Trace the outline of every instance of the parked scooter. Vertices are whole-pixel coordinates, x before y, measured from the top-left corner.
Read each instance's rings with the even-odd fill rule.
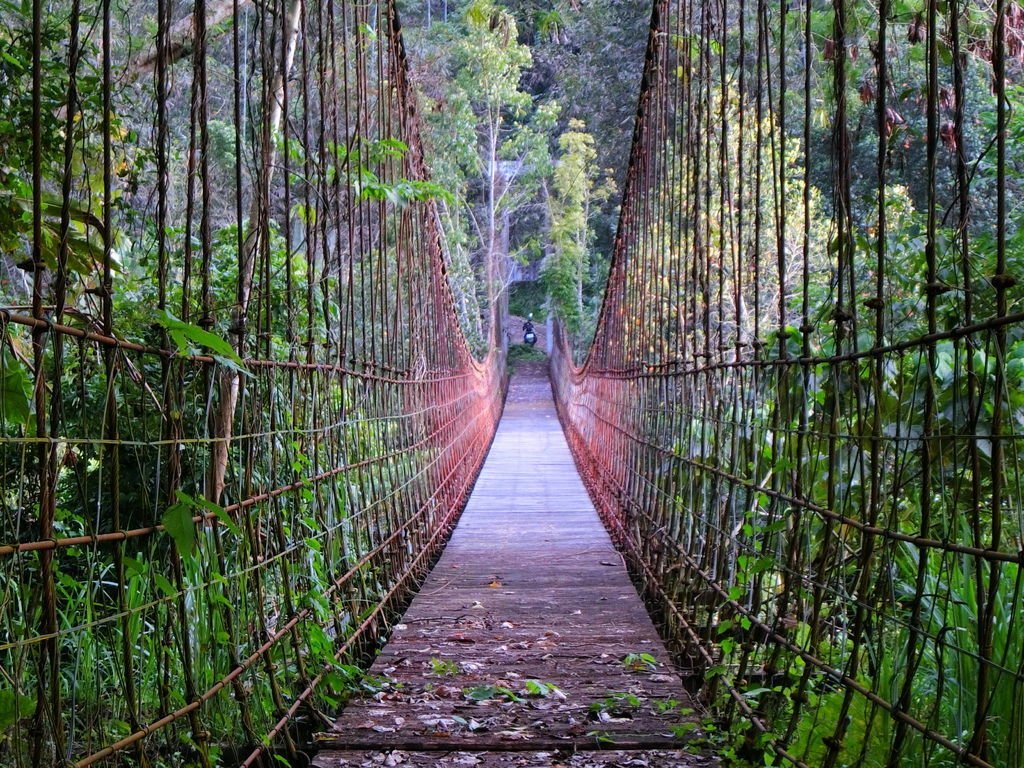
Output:
[[[532,346],[537,342],[537,336],[532,321],[532,312],[523,324],[524,342],[529,345]]]

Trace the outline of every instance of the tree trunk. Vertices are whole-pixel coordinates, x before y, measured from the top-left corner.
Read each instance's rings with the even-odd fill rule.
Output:
[[[194,14],[190,14],[172,25],[170,31],[170,42],[168,52],[168,64],[176,62],[192,53],[195,40]],[[128,72],[130,77],[135,78],[150,74],[155,70],[158,59],[158,45],[139,54],[130,65]],[[206,21],[208,29],[224,22],[233,16],[234,8],[234,0],[222,0],[208,11]],[[251,4],[253,0],[238,0],[239,10]]]
[[[487,262],[485,267],[490,325],[489,334],[493,345],[501,345],[501,321],[498,297],[500,291],[499,287],[497,263],[497,209],[499,173],[498,160],[498,136],[500,116],[496,117],[489,113],[488,138],[487,208],[486,257]]]
[[[214,441],[207,487],[207,498],[215,503],[219,503],[224,489],[230,444],[233,433],[233,418],[238,399],[240,382],[239,373],[231,368],[221,371],[218,383],[219,401],[213,424]],[[238,292],[234,326],[238,332],[236,346],[239,357],[244,357],[245,336],[244,331],[252,294],[254,271],[258,253],[263,244],[260,206],[261,198],[259,194],[253,194],[246,234],[243,244],[238,280]],[[303,0],[292,0],[286,16],[286,43],[284,67],[278,69],[273,79],[271,93],[272,102],[268,119],[269,137],[281,131],[285,113],[285,82],[291,71],[296,53]],[[276,146],[273,139],[263,153],[263,183],[269,188],[278,159]]]

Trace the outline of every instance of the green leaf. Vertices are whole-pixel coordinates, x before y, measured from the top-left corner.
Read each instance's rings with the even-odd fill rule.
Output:
[[[0,689],[0,733],[5,731],[16,723],[18,719],[28,717],[34,714],[36,702],[32,698],[18,694],[14,691],[9,689]]]
[[[467,699],[480,702],[494,699],[500,697],[505,699],[510,702],[520,703],[524,700],[514,692],[505,686],[482,685],[467,689],[463,692]]]
[[[23,363],[9,351],[5,349],[0,360],[0,421],[6,424],[27,424],[31,415],[32,383]]]
[[[123,558],[125,572],[130,576],[140,576],[145,574],[147,569],[145,564],[141,561],[135,558],[126,555]]]
[[[25,63],[6,51],[0,51],[0,57],[18,70],[23,72],[25,69]],[[11,3],[4,2],[0,3],[0,7],[13,13],[18,12],[18,9]]]
[[[177,595],[178,591],[170,581],[164,576],[162,574],[156,573],[153,577],[158,588],[168,597],[173,597]]]
[[[348,691],[351,687],[350,678],[336,671],[331,670],[325,674],[323,680],[324,684],[330,689],[336,692],[343,692]]]
[[[465,691],[466,697],[474,701],[486,701],[494,698],[498,693],[497,687],[491,685],[480,685]]]
[[[684,722],[682,723],[671,726],[671,731],[674,737],[678,739],[684,739],[699,727],[697,723],[691,722]]]
[[[530,679],[525,682],[525,689],[528,694],[532,696],[538,696],[545,697],[549,695],[551,687],[537,680]]]
[[[377,164],[387,158],[402,158],[408,151],[408,145],[400,140],[393,138],[384,138],[369,144],[369,149],[368,153],[370,161]]]
[[[314,658],[320,660],[330,660],[334,654],[334,644],[330,637],[321,626],[313,622],[306,623],[306,636],[309,649]]]
[[[178,489],[176,496],[179,502],[188,504],[193,512],[193,517],[195,511],[207,513],[212,513],[218,520],[223,525],[232,533],[237,536],[241,536],[241,531],[239,527],[231,518],[224,508],[217,504],[202,497],[193,497]]]
[[[218,591],[211,591],[209,598],[212,603],[220,605],[230,610],[234,610],[237,607],[224,595]]]
[[[179,553],[184,556],[191,556],[195,550],[196,542],[195,524],[193,520],[193,505],[185,501],[179,501],[167,509],[162,518],[162,523],[166,531],[173,538]]]
[[[226,340],[195,325],[178,319],[165,309],[156,314],[155,321],[167,330],[181,354],[186,355],[190,354],[190,345],[194,344],[205,348],[212,352],[218,359],[222,358],[240,369],[244,369],[244,363],[232,347]]]
[[[227,368],[233,369],[250,378],[249,372],[245,369],[243,365],[236,363],[234,359],[227,358],[223,356],[214,354],[215,355],[211,355],[216,363]]]

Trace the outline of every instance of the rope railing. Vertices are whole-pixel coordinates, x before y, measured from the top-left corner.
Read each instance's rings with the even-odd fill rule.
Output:
[[[141,765],[302,763],[302,744],[360,683],[358,670],[437,554],[467,497],[495,429],[503,398],[503,362],[496,353],[477,361],[459,326],[437,227],[436,189],[427,178],[399,24],[393,3],[199,1],[184,9],[165,0],[139,6],[77,0],[64,4],[36,3],[25,31],[30,67],[20,75],[34,132],[24,141],[31,177],[21,196],[0,197],[0,215],[16,210],[28,224],[1,239],[6,276],[0,298],[0,763],[13,766],[86,765],[117,761]],[[132,50],[128,40],[152,40],[152,51]]]
[[[1024,764],[1024,639],[1018,628],[1024,599],[1024,497],[1020,469],[1024,416],[1017,219],[1006,205],[1019,184],[1011,142],[1023,16],[1017,4],[900,3],[663,0],[654,9],[631,158],[606,292],[593,343],[579,365],[561,333],[552,366],[560,415],[600,513],[654,605],[681,663],[701,677],[722,746],[757,763],[766,752],[789,764],[812,766],[1016,766]]]

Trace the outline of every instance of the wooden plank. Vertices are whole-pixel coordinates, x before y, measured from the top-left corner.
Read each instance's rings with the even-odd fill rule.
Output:
[[[471,737],[415,737],[407,739],[394,739],[387,744],[387,751],[420,752],[492,752],[496,751],[513,752],[559,751],[570,752],[615,750],[620,751],[649,750],[679,750],[679,742],[667,736],[645,735],[616,738],[574,737],[558,738],[553,736],[537,735],[517,741],[475,735]],[[323,747],[345,751],[381,751],[371,740],[365,744],[359,739],[338,734],[332,738],[320,740]]]
[[[437,766],[452,768],[548,768],[552,767],[571,768],[710,768],[718,764],[711,758],[677,750],[654,750],[632,751],[612,750],[597,752],[591,751],[574,753],[570,751],[484,752],[453,751],[444,753],[393,751],[341,751],[333,753],[334,766],[350,766],[354,768],[392,768],[396,766],[407,768],[430,768]]]
[[[716,766],[710,757],[678,751],[689,737],[701,735],[693,704],[671,667],[667,653],[584,489],[557,420],[545,371],[534,370],[513,378],[501,425],[469,503],[442,556],[369,672],[382,689],[350,702],[330,733],[323,734],[315,766],[382,764],[396,759],[410,765],[443,764],[449,755],[468,755],[466,765],[518,765],[523,756],[614,749],[643,765]],[[562,762],[566,765],[613,765],[603,757],[594,762]]]

